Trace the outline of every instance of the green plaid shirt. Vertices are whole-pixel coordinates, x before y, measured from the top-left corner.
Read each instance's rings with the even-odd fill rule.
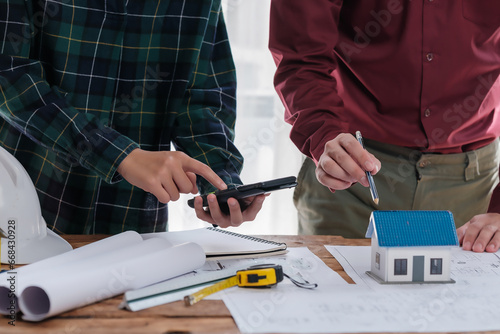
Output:
[[[171,145],[210,166],[230,185],[241,183],[239,176],[243,160],[232,141],[235,118],[235,72],[219,0],[108,0],[0,0],[0,144],[12,153],[25,166],[37,189],[44,217],[49,227],[59,233],[118,233],[125,230],[144,232],[163,231],[167,228],[167,206],[157,201],[156,197],[122,180],[116,170],[121,161],[136,147],[152,151],[169,150]],[[204,180],[199,180],[201,193],[213,190]]]

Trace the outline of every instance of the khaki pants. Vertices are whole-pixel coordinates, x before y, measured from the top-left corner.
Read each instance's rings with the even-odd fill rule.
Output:
[[[452,212],[457,227],[464,224],[475,215],[486,212],[493,190],[498,182],[499,155],[498,150],[498,140],[478,150],[457,154],[425,154],[416,150],[365,140],[366,149],[382,162],[381,170],[374,177],[380,200],[378,207],[373,203],[369,189],[357,184],[347,189],[332,193],[317,181],[315,174],[315,163],[307,157],[298,175],[298,184],[294,193],[294,202],[298,212],[299,234],[339,235],[349,238],[364,238],[370,215],[373,210],[448,210]]]

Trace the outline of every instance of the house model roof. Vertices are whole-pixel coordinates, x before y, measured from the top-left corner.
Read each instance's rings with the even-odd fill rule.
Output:
[[[369,225],[365,236],[370,239],[375,232],[380,247],[401,247],[424,246],[457,246],[459,245],[452,213],[448,211],[373,211],[371,216]]]

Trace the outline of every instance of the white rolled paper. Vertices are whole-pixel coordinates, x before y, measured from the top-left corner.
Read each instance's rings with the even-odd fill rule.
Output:
[[[143,242],[143,240],[139,233],[132,231],[127,231],[89,244],[59,255],[55,256],[24,266],[12,271],[16,273],[11,275],[5,273],[0,275],[0,314],[6,315],[12,312],[17,313],[19,310],[17,297],[21,294],[25,287],[35,282],[47,272],[53,272],[60,267],[65,267],[69,264],[76,263],[83,259],[86,259],[98,255],[106,254],[111,251]]]
[[[147,250],[147,244],[152,241],[157,244],[164,239],[152,239],[145,241],[136,248],[135,256],[127,258],[119,255],[120,251],[111,256],[107,256],[106,265],[98,265],[92,264],[83,266],[78,270],[73,266],[69,271],[58,271],[57,275],[49,275],[41,279],[35,284],[26,287],[19,298],[20,309],[23,313],[23,319],[30,321],[40,321],[51,316],[121,294],[128,290],[139,288],[190,272],[203,266],[205,262],[205,252],[198,244],[188,243],[153,251]]]

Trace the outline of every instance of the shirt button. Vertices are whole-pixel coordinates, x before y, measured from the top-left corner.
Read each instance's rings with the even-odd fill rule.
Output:
[[[425,117],[429,117],[431,115],[431,111],[428,107],[426,110],[425,108],[424,115]]]
[[[426,56],[426,60],[430,62],[431,61],[433,60],[433,53],[427,53]]]

